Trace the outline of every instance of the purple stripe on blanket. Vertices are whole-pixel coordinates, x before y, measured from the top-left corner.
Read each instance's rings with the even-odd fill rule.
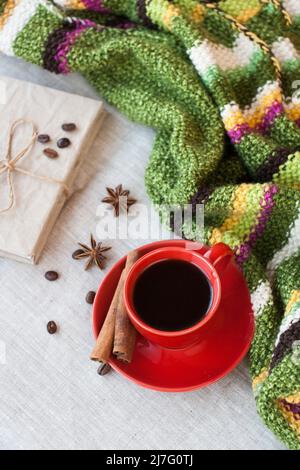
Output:
[[[92,28],[99,32],[103,31],[105,27],[87,19],[77,19],[66,24],[62,29],[58,30],[53,40],[53,34],[46,48],[44,61],[46,69],[59,73],[66,74],[70,73],[70,68],[68,62],[68,55],[74,45],[77,38],[85,31],[90,28]],[[135,28],[136,24],[125,19],[119,18],[119,21],[114,22],[111,27],[125,30]],[[52,52],[55,46],[56,51],[55,55],[50,54],[50,50]]]
[[[100,13],[110,13],[111,11],[112,10],[108,8],[103,5],[103,0],[83,0],[84,5],[89,9]]]
[[[234,127],[234,128],[228,131],[228,134],[233,144],[239,144],[244,136],[251,133],[253,131],[252,130],[248,124],[244,123]]]
[[[299,150],[299,148],[279,148],[272,152],[269,157],[256,171],[256,180],[259,182],[267,182],[272,180],[274,174],[278,173],[280,166],[284,165],[288,160],[289,156],[291,156]]]
[[[252,250],[256,244],[259,239],[263,236],[267,223],[269,220],[272,213],[273,208],[275,204],[274,196],[278,193],[278,187],[273,184],[268,187],[263,197],[260,201],[261,211],[258,220],[257,224],[252,228],[247,241],[239,246],[235,248],[236,259],[237,263],[241,265],[247,261],[250,255]]]
[[[213,192],[214,190],[212,186],[206,186],[202,185],[204,186],[200,186],[195,194],[191,200],[190,204],[191,203],[193,207],[193,211],[196,211],[196,206],[199,204],[204,204],[206,203]]]
[[[293,414],[298,415],[299,415],[296,419],[300,419],[300,407],[300,403],[291,403],[286,400],[281,400],[286,409],[287,409],[293,413]]]
[[[136,28],[138,26],[134,23],[129,21],[125,21],[125,22],[118,23],[113,26],[115,28],[127,30],[128,29]]]
[[[64,74],[69,74],[70,70],[68,63],[68,55],[78,36],[84,31],[89,28],[93,27],[97,27],[97,24],[89,20],[79,20],[74,23],[74,27],[71,31],[67,32],[64,40],[59,46],[57,52],[54,57],[54,58],[58,65],[58,72]]]
[[[277,117],[284,113],[284,109],[282,104],[277,101],[275,101],[267,110],[262,120],[262,121],[256,128],[257,131],[262,134],[266,134],[274,122]]]
[[[149,28],[153,28],[154,26],[147,13],[147,9],[146,0],[137,0],[137,10],[138,16],[143,24],[147,27]]]
[[[261,121],[253,128],[252,128],[246,123],[241,124],[237,125],[232,129],[228,133],[231,140],[233,144],[239,144],[244,136],[254,132],[264,135],[268,133],[270,128],[273,124],[275,120],[278,116],[282,115],[284,111],[283,105],[276,100],[271,106],[267,108],[265,113]]]

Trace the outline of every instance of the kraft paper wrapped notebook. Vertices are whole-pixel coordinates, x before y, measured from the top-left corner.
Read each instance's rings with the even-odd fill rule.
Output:
[[[1,118],[0,135],[0,256],[30,263],[37,263],[52,228],[61,210],[68,198],[80,185],[78,170],[84,163],[102,123],[104,112],[103,102],[9,78],[0,76],[0,114]],[[57,140],[66,137],[72,142],[67,148],[58,148]],[[39,134],[47,134],[52,139],[46,144],[39,143],[35,136]],[[58,154],[58,158],[49,158],[43,153],[46,148],[54,149]],[[76,129],[71,132],[64,131],[61,126],[66,123],[76,123]]]

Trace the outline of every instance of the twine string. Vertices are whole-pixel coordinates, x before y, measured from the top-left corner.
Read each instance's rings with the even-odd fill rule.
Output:
[[[285,20],[287,26],[291,26],[292,24],[292,20],[290,15],[286,9],[284,7],[282,3],[282,0],[261,0],[262,3],[267,4],[272,3],[282,14]]]
[[[34,172],[28,171],[17,166],[18,162],[26,156],[28,156],[36,140],[38,133],[35,125],[32,121],[28,121],[23,119],[19,119],[12,124],[9,133],[7,151],[5,158],[0,161],[0,176],[6,173],[6,181],[8,189],[8,205],[4,208],[0,210],[0,214],[6,213],[14,207],[16,202],[15,187],[14,189],[13,174],[15,172],[32,177],[39,180],[59,185],[63,188],[67,196],[69,193],[69,187],[61,180],[42,175],[38,175]],[[14,157],[13,156],[12,146],[16,131],[18,127],[25,124],[31,124],[32,128],[32,134],[30,140],[26,146]]]
[[[270,47],[268,46],[266,42],[259,37],[253,32],[249,30],[246,26],[238,21],[232,16],[224,11],[215,3],[211,2],[205,4],[206,7],[212,10],[214,10],[229,21],[235,29],[245,34],[250,40],[258,45],[262,49],[265,54],[269,56],[274,68],[278,82],[279,86],[282,87],[282,71],[281,66],[277,58]],[[274,5],[278,7],[278,1]]]

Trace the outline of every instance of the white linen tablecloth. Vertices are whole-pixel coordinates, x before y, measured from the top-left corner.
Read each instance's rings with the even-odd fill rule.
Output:
[[[91,307],[84,301],[88,290],[96,290],[105,273],[95,269],[85,272],[81,263],[71,260],[71,254],[76,248],[77,241],[88,241],[89,233],[96,231],[96,209],[104,194],[106,185],[115,186],[121,182],[141,202],[148,202],[143,179],[144,171],[153,141],[154,131],[129,122],[124,116],[109,108],[109,112],[85,169],[92,178],[85,190],[74,195],[64,209],[49,239],[39,265],[31,266],[0,259],[0,449],[143,449],[147,450],[178,449],[283,449],[284,447],[262,423],[256,411],[246,361],[223,380],[202,390],[183,394],[166,394],[140,388],[115,373],[102,377],[97,376],[97,365],[88,359],[94,342],[91,329]],[[17,78],[91,97],[98,96],[81,76],[59,77],[18,60],[0,57],[0,73]],[[108,268],[138,242],[114,241]],[[62,274],[58,282],[50,283],[44,279],[44,273],[52,268]],[[46,330],[48,320],[54,320],[60,325],[59,333],[50,337]],[[80,122],[80,115],[73,120]]]

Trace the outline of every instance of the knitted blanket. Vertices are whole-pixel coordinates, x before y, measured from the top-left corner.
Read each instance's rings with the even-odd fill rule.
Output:
[[[268,427],[292,449],[300,449],[300,155],[300,18],[300,0],[225,0],[214,3],[185,0],[0,0],[0,52],[17,56],[41,66],[52,72],[66,74],[74,71],[82,73],[107,100],[132,119],[156,128],[157,136],[145,177],[149,195],[155,203],[177,205],[205,203],[205,242],[211,244],[222,241],[231,246],[247,280],[256,319],[256,331],[250,354],[250,368],[258,411]],[[185,229],[185,236],[192,239],[198,233],[194,223]]]

